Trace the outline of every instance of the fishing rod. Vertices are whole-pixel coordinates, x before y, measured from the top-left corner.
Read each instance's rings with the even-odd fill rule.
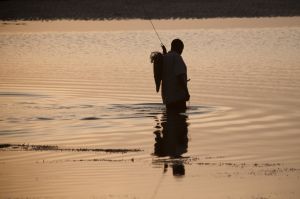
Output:
[[[163,43],[154,25],[151,19],[149,17],[149,20],[157,36],[157,37],[159,40],[162,46],[163,44]]]
[[[146,10],[143,4],[142,3],[142,7],[144,11],[146,17],[149,21],[152,26],[153,29],[157,37],[160,42],[161,46],[164,46],[162,41],[153,23],[150,16],[148,15],[147,14]]]

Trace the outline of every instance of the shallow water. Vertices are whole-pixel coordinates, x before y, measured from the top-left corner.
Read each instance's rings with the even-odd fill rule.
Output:
[[[153,31],[125,31],[5,33],[0,33],[0,128],[0,143],[11,146],[0,145],[0,196],[4,198],[48,197],[59,198],[198,198],[202,196],[206,198],[299,198],[300,160],[300,65],[300,27],[287,28],[260,28],[206,29],[160,31],[161,39],[169,44],[173,37],[180,37],[186,45],[183,55],[187,65],[190,82],[191,101],[186,114],[174,115],[167,114],[155,89],[149,55],[151,51],[159,50],[159,44]]]

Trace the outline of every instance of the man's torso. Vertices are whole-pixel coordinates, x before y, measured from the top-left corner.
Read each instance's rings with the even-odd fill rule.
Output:
[[[181,56],[178,54],[174,52],[168,52],[164,57],[163,71],[162,80],[162,96],[163,102],[164,104],[168,104],[180,101],[185,99],[185,95],[186,95],[185,91],[182,85],[180,84],[178,76],[187,74],[187,71],[186,66]]]

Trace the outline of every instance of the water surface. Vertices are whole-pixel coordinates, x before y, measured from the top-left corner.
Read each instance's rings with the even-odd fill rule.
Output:
[[[185,42],[183,57],[188,67],[188,74],[191,79],[190,85],[191,101],[186,114],[168,115],[155,88],[149,56],[151,51],[160,50],[156,35],[150,30],[58,32],[13,32],[0,34],[0,111],[0,144],[10,144],[0,146],[0,196],[4,198],[48,197],[53,198],[195,198],[203,197],[208,198],[298,198],[300,194],[298,189],[300,173],[300,100],[300,27],[240,28],[216,28],[205,29],[176,29],[159,31],[162,39],[167,45],[176,36]]]

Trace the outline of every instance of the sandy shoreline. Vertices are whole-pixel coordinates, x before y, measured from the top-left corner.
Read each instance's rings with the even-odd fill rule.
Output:
[[[95,20],[97,21],[89,20],[87,21],[83,20],[61,20],[39,21],[0,21],[0,32],[45,32],[52,31],[56,32],[63,31],[77,31],[81,32],[96,31],[119,31],[142,30],[151,30],[152,28],[149,20],[133,19],[128,20]],[[188,29],[201,29],[205,28],[210,29],[237,28],[257,28],[280,27],[300,27],[300,17],[273,17],[271,18],[267,17],[265,18],[227,18],[205,19],[186,19],[164,20],[152,20],[158,30]]]

